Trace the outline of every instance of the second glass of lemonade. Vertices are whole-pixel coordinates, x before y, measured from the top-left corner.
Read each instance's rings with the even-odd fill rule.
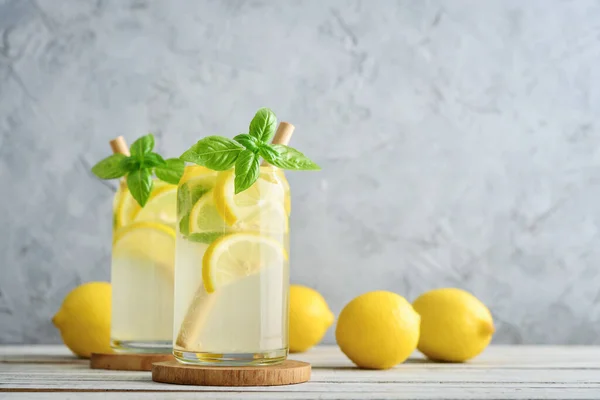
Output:
[[[289,186],[282,171],[272,166],[261,166],[259,179],[249,189],[234,195],[234,170],[216,172],[199,166],[188,166],[178,188],[177,209],[177,244],[176,249],[173,338],[173,353],[178,360],[185,363],[216,365],[268,365],[284,361],[288,353],[289,225],[290,199]]]
[[[116,195],[113,206],[114,227],[113,234],[111,279],[112,291],[111,346],[117,351],[161,353],[168,353],[172,351],[175,235],[177,186],[155,179],[150,197],[143,209],[133,198],[126,185],[122,182]]]

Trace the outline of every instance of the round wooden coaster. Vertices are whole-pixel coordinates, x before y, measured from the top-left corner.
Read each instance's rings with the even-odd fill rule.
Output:
[[[110,354],[92,353],[90,360],[90,368],[95,369],[120,370],[137,371],[152,371],[152,363],[175,360],[173,354],[158,354],[136,353],[116,353]]]
[[[152,380],[156,382],[187,385],[216,386],[271,386],[295,384],[306,382],[310,379],[311,369],[310,364],[301,361],[287,360],[280,364],[269,366],[225,367],[213,367],[182,364],[176,361],[160,362],[153,364],[152,373]]]

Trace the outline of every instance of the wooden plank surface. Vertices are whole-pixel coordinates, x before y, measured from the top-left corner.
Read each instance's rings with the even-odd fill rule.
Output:
[[[299,385],[269,388],[265,387],[231,388],[169,385],[152,382],[148,372],[131,372],[91,370],[87,361],[70,356],[68,350],[61,346],[0,346],[0,399],[29,398],[33,395],[40,399],[97,398],[121,399],[134,398],[160,399],[179,398],[240,398],[242,391],[246,399],[292,399],[309,398],[332,399],[481,399],[529,399],[533,398],[556,399],[600,399],[600,347],[494,346],[473,361],[463,364],[442,364],[428,362],[418,354],[392,370],[382,371],[361,370],[354,367],[336,346],[321,346],[305,354],[292,355],[291,358],[309,362],[313,367],[311,382]]]

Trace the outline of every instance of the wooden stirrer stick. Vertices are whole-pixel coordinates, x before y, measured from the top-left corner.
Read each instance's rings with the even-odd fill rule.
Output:
[[[118,136],[118,137],[110,141],[109,143],[114,154],[119,153],[123,154],[127,156],[130,156],[130,152],[127,144],[123,136]]]

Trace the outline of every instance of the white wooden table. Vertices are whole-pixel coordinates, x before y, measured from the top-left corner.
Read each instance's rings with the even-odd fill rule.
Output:
[[[313,367],[312,380],[306,384],[273,387],[229,388],[171,385],[152,382],[149,372],[127,372],[90,370],[88,361],[73,357],[64,346],[0,346],[0,399],[27,398],[52,399],[98,398],[105,399],[222,399],[226,398],[245,399],[480,399],[600,399],[600,347],[495,346],[491,347],[473,361],[463,364],[440,364],[426,361],[419,354],[393,369],[385,371],[362,370],[355,368],[335,346],[321,346],[305,354],[292,355],[292,358],[310,362]]]

